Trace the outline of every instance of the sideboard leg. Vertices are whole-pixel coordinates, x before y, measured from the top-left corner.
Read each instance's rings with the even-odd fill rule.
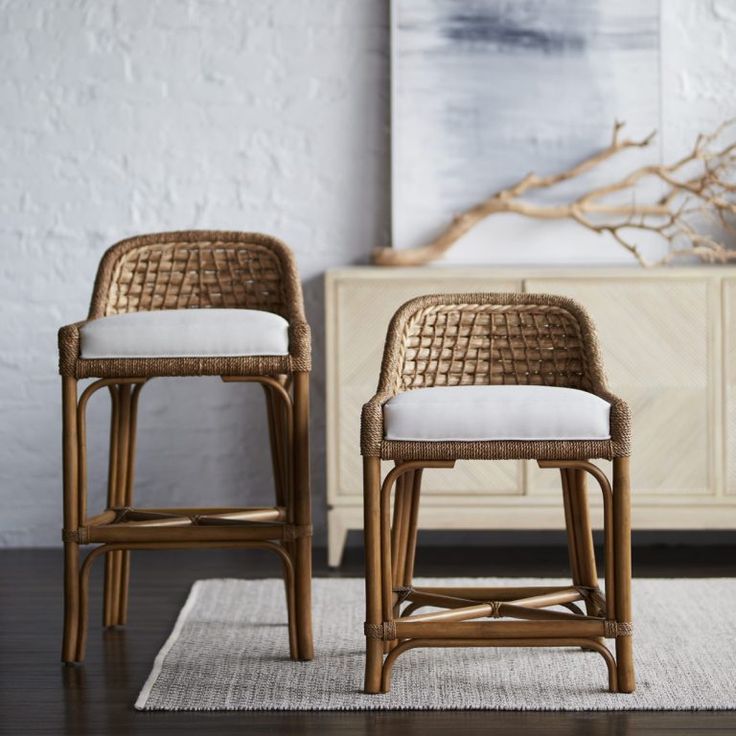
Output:
[[[327,554],[328,558],[327,563],[330,568],[336,568],[340,566],[347,539],[348,528],[341,516],[339,511],[333,509],[328,511],[327,538]]]

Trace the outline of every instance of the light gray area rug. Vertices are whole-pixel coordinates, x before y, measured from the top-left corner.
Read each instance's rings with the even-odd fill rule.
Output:
[[[364,660],[362,579],[318,579],[314,581],[314,624],[316,659],[310,663],[289,661],[283,583],[279,580],[199,580],[194,586],[171,635],[161,651],[135,706],[139,710],[308,710],[443,709],[530,710],[720,710],[736,708],[736,579],[636,580],[634,586],[637,693],[630,695],[608,693],[606,665],[600,655],[575,649],[415,649],[400,656],[394,668],[392,691],[386,695],[366,695],[361,692]],[[557,584],[549,580],[468,579],[436,580],[416,582],[439,585]]]

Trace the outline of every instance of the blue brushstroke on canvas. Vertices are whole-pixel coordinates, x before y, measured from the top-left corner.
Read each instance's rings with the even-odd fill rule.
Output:
[[[532,171],[544,174],[564,169],[608,143],[613,120],[625,118],[633,133],[647,133],[659,124],[659,0],[395,0],[394,96],[392,130],[394,230],[394,245],[405,247],[424,243],[455,214]]]

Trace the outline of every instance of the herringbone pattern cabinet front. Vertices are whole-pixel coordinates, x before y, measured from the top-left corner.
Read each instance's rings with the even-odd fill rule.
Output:
[[[413,268],[401,269],[356,267],[329,272],[326,283],[328,347],[328,445],[329,564],[338,565],[348,529],[362,529],[360,452],[358,447],[360,407],[375,390],[386,326],[395,309],[410,298],[427,293],[482,292],[554,293],[571,297],[583,304],[597,325],[612,390],[627,399],[633,409],[634,449],[631,457],[634,529],[736,528],[736,366],[736,339],[730,336],[736,326],[736,269],[623,269]],[[453,473],[437,469],[426,474],[421,527],[437,529],[562,529],[556,478],[528,463],[507,461],[494,463],[461,462]]]

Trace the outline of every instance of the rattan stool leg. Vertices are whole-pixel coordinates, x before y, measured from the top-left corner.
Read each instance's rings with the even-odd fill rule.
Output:
[[[412,511],[414,494],[414,471],[409,471],[398,478],[395,489],[394,512],[392,531],[392,547],[391,551],[393,587],[401,587],[405,585],[405,571],[411,536]],[[398,617],[398,605],[394,612],[394,617]]]
[[[414,471],[408,471],[397,479],[394,491],[394,508],[391,531],[391,566],[392,587],[395,588],[403,586],[405,564],[410,530],[411,512],[413,493],[413,481]],[[398,645],[398,640],[384,642],[384,653],[388,653],[393,648]],[[393,608],[393,619],[398,618],[400,613],[400,604],[397,597],[397,601]]]
[[[391,550],[392,572],[392,584],[395,588],[399,583],[399,576],[400,560],[403,550],[405,527],[405,515],[408,522],[408,513],[404,514],[406,505],[405,482],[409,473],[398,478],[395,485],[394,494],[394,507],[391,522]]]
[[[293,382],[294,400],[293,423],[293,474],[294,482],[292,498],[294,523],[302,530],[295,543],[296,605],[299,658],[303,660],[311,660],[313,656],[313,648],[311,608],[312,546],[311,532],[305,533],[311,526],[310,473],[309,458],[309,373],[300,372],[294,374]]]
[[[290,659],[295,660],[300,660],[297,622],[296,595],[296,588],[294,575],[288,576],[284,575],[284,581],[285,593],[287,608],[288,634]],[[293,565],[294,554],[287,549],[287,553]]]
[[[572,540],[577,570],[573,577],[574,584],[597,590],[599,585],[598,580],[594,546],[589,514],[586,482],[587,478],[586,472],[581,469],[561,469],[563,476],[567,473],[567,492],[570,504],[566,504],[566,512],[569,507],[571,518],[568,522],[568,535]],[[586,608],[588,615],[598,616],[604,614],[592,598],[586,598]]]
[[[620,633],[616,638],[616,654],[619,692],[630,693],[635,690],[635,677],[633,657],[633,640],[630,629],[632,621],[631,586],[631,519],[630,496],[630,462],[628,457],[613,459],[613,506],[615,574],[616,595],[615,600],[616,619],[618,624],[628,625],[629,631]]]
[[[77,380],[70,377],[62,377],[62,403],[63,425],[62,435],[63,459],[63,508],[64,540],[64,619],[62,653],[62,661],[69,663],[76,661],[76,653],[80,603],[79,594],[79,544],[69,537],[78,532],[79,520],[78,452],[77,411]]]
[[[268,384],[262,384],[266,400],[270,447],[276,506],[283,506],[287,505],[287,498],[291,499],[294,495],[289,489],[293,486],[290,474],[290,461],[287,449],[289,442],[289,431],[284,407],[273,389]],[[284,576],[284,582],[287,607],[290,657],[294,660],[299,660],[299,651],[296,606],[296,589],[294,577]],[[283,545],[293,565],[296,556],[296,546],[294,541],[283,541]]]
[[[274,395],[273,389],[265,384],[261,384],[265,394],[269,433],[269,441],[271,453],[276,506],[284,506],[286,501],[285,484],[285,473],[288,469],[286,458],[288,454],[284,452],[285,430],[283,419],[284,419],[281,404]]]
[[[129,435],[127,451],[127,466],[126,481],[123,496],[123,505],[127,507],[132,506],[135,477],[135,467],[138,407],[140,393],[144,384],[134,384],[131,390],[129,428]],[[125,625],[127,622],[131,551],[126,550],[121,552],[121,567],[119,579],[119,588],[117,618],[117,625]]]
[[[116,422],[116,426],[111,426],[110,459],[111,471],[108,476],[108,508],[117,508],[125,506],[130,468],[129,448],[131,436],[131,385],[122,384],[111,389],[113,408],[111,415],[111,424]],[[124,556],[129,553],[123,551],[112,551],[105,556],[103,626],[108,627],[120,625],[121,593],[124,575]]]
[[[413,472],[406,547],[402,585],[406,587],[412,586],[415,565],[417,541],[418,533],[418,520],[422,475],[422,469],[418,468]]]
[[[578,558],[578,546],[576,536],[575,516],[572,502],[571,483],[571,472],[566,468],[560,468],[565,522],[571,577],[574,585],[581,585],[581,579],[580,566]]]
[[[380,494],[381,490],[380,467],[380,459],[376,457],[363,457],[364,508],[364,537],[366,588],[366,624],[370,626],[380,626],[382,622],[381,545]],[[364,688],[365,692],[374,694],[381,692],[381,677],[384,647],[381,639],[366,636],[366,664]]]

